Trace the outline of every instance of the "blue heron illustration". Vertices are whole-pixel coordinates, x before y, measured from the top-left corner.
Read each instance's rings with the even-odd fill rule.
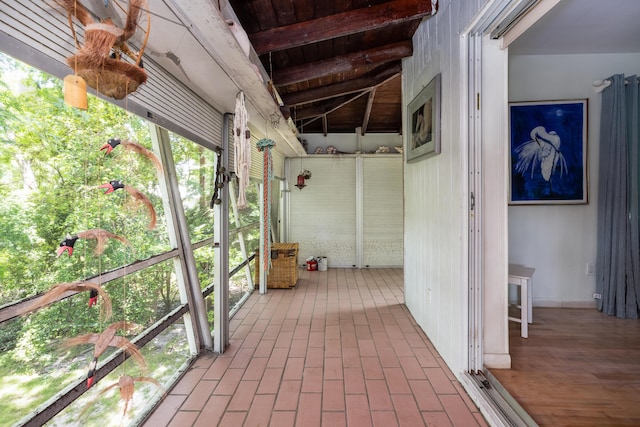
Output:
[[[515,166],[516,171],[524,177],[526,172],[530,169],[532,179],[539,166],[540,173],[545,181],[549,182],[549,188],[551,191],[551,178],[558,169],[561,179],[567,171],[567,165],[564,155],[560,152],[561,139],[559,135],[554,131],[547,132],[544,126],[537,126],[530,131],[531,140],[525,142],[516,147],[515,152],[518,156],[518,160]]]

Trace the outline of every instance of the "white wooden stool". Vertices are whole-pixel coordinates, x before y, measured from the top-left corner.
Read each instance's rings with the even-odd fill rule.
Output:
[[[532,275],[536,272],[534,268],[524,266],[515,264],[509,264],[508,284],[517,286],[519,287],[520,301],[520,318],[509,316],[507,319],[521,323],[521,336],[524,338],[528,338],[528,324],[532,322]]]

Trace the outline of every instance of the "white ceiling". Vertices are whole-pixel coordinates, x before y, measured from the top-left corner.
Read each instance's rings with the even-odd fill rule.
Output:
[[[561,0],[558,4],[513,42],[509,47],[510,54],[525,55],[573,54],[625,53],[640,53],[640,0]]]

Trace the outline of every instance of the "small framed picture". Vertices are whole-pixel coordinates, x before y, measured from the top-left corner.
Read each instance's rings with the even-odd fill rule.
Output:
[[[509,103],[510,143],[510,204],[587,204],[587,100],[573,100],[520,102]]]
[[[407,137],[406,162],[412,162],[436,155],[440,153],[440,129],[441,75],[437,74],[420,92],[408,105],[407,116],[407,126],[406,133]]]

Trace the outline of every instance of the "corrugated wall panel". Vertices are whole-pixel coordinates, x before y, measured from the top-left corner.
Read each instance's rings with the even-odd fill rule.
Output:
[[[284,170],[284,156],[281,154],[274,151],[272,154],[273,167],[274,171],[274,176],[277,178],[285,179]]]
[[[139,88],[135,93],[120,101],[106,98],[122,107],[205,146],[220,145],[222,120],[222,114],[145,55],[144,62],[148,78],[147,83]],[[66,63],[66,58],[75,53],[75,44],[70,32],[66,16],[44,1],[16,0],[10,2],[1,0],[0,27],[0,48],[8,54],[60,78],[72,72]],[[83,39],[83,29],[76,26],[79,41]]]
[[[251,139],[251,159],[250,178],[262,181],[263,177],[263,168],[264,158],[263,153],[258,150],[256,144],[261,139],[252,132]],[[274,174],[275,178],[284,178],[284,159],[283,155],[272,150],[272,159]]]
[[[252,143],[251,152],[251,160],[250,177],[257,180],[262,181],[263,177],[263,154],[258,150],[256,145],[260,139],[253,131],[251,134],[251,145]]]
[[[356,265],[357,246],[356,221],[363,221],[363,265],[373,267],[397,267],[403,265],[403,157],[363,157],[362,189],[363,214],[359,219],[357,215],[356,190],[357,186],[356,157],[335,156],[316,158],[292,159],[288,179],[291,184],[290,201],[290,241],[300,243],[299,261],[302,265],[309,256],[327,256],[329,267],[351,267]],[[301,168],[309,170],[312,174],[312,178],[306,181],[307,186],[300,191],[293,185]]]
[[[396,158],[363,158],[363,265],[373,267],[382,267],[403,266],[403,165],[402,156]]]
[[[300,265],[310,256],[327,256],[329,267],[352,267],[356,262],[356,188],[355,184],[356,174],[356,162],[354,157],[343,157],[337,156],[333,158],[304,158],[302,167],[312,172],[312,177],[306,182],[307,186],[301,190],[292,185],[290,195],[290,242],[299,242],[300,246],[298,261]],[[294,184],[300,168],[297,160],[292,160],[288,181]]]

